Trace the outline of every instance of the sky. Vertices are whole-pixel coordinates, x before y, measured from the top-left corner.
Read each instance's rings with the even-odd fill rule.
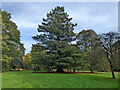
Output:
[[[118,3],[116,2],[5,2],[3,3],[2,4],[2,10],[4,10],[10,13],[12,17],[11,20],[16,23],[21,34],[21,41],[26,49],[25,54],[29,53],[31,51],[31,47],[33,43],[34,44],[38,42],[34,40],[31,38],[37,34],[38,34],[37,29],[38,25],[42,23],[42,19],[45,18],[46,18],[47,13],[48,13],[57,6],[64,6],[65,10],[65,11],[70,15],[68,16],[73,18],[71,22],[79,24],[75,28],[74,32],[77,33],[83,30],[92,29],[98,34],[105,33],[111,31],[118,31]]]

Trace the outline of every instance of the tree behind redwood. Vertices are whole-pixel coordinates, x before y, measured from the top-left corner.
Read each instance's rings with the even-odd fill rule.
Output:
[[[94,30],[90,29],[86,30],[83,30],[77,34],[77,42],[78,48],[79,46],[81,50],[86,54],[86,58],[85,58],[87,62],[89,65],[89,66],[91,73],[93,73],[93,69],[96,63],[96,59],[92,59],[95,57],[92,55],[92,52],[96,45],[97,41],[96,38],[97,40],[97,34]]]

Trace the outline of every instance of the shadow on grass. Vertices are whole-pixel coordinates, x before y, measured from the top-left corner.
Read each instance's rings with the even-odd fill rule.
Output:
[[[56,74],[102,74],[100,73],[96,73],[84,72],[32,72],[35,73],[42,73],[51,74],[49,73]]]

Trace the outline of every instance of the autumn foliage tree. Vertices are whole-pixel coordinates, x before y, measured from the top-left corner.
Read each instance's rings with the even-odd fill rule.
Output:
[[[32,68],[32,64],[31,60],[32,62],[31,57],[31,53],[29,53],[22,57],[23,59],[23,68],[26,69],[31,69]]]

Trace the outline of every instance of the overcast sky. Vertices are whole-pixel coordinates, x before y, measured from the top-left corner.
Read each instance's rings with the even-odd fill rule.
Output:
[[[34,3],[24,2],[6,2],[2,3],[2,9],[11,13],[12,17],[12,19],[11,20],[15,22],[17,25],[21,33],[21,42],[24,43],[26,50],[25,52],[26,54],[30,52],[32,44],[38,43],[32,39],[32,35],[33,36],[37,34],[37,28],[38,24],[41,24],[43,18],[45,18],[47,13],[49,13],[51,9],[53,9],[57,6],[64,6],[65,10],[69,15],[69,16],[73,18],[72,21],[74,23],[78,23],[78,25],[75,29],[74,32],[78,33],[84,29],[91,29],[95,30],[98,34],[103,33],[110,31],[118,31],[118,3],[116,2],[99,2],[101,3],[95,2],[74,2],[76,3],[64,2],[60,3],[56,2],[38,2]]]

